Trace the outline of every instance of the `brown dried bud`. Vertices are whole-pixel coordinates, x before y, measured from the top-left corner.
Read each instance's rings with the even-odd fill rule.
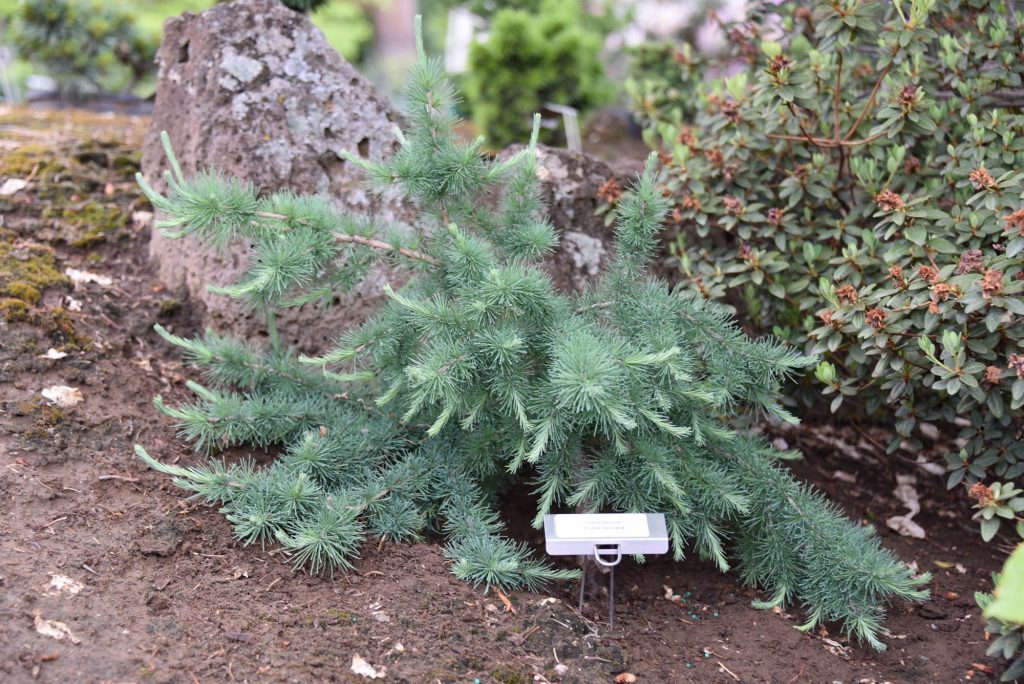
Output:
[[[994,366],[988,366],[985,370],[983,378],[984,382],[989,386],[999,385],[1002,379],[1002,374],[1003,372],[1001,368]]]
[[[743,208],[740,200],[732,196],[727,196],[723,198],[723,204],[727,213],[734,216],[742,213]]]
[[[596,193],[598,198],[610,204],[616,203],[621,197],[623,193],[623,188],[616,178],[610,178],[599,186]]]
[[[904,170],[906,174],[911,175],[917,173],[922,167],[921,161],[916,156],[912,155],[908,155],[904,163]]]
[[[738,123],[742,120],[739,114],[739,103],[732,99],[729,98],[721,103],[720,112],[727,118],[734,123]]]
[[[845,284],[836,289],[836,295],[841,303],[850,304],[856,304],[859,298],[857,291],[851,284]]]
[[[1009,355],[1008,364],[1009,368],[1016,373],[1017,378],[1024,378],[1024,355],[1013,353]]]
[[[738,252],[739,257],[744,261],[748,261],[753,257],[753,251],[749,243],[740,243],[740,246]]]
[[[974,249],[963,251],[956,272],[957,275],[962,275],[967,273],[976,272],[980,273],[984,271],[983,258],[982,250]]]
[[[724,165],[724,158],[719,148],[716,147],[705,151],[705,157],[712,166],[716,168],[722,168]]]
[[[901,111],[908,114],[913,108],[916,103],[917,97],[917,86],[907,85],[899,92],[898,101]]]
[[[995,269],[988,269],[984,274],[981,283],[983,298],[988,299],[995,295],[1001,294],[1003,290],[1003,272]]]
[[[679,206],[675,206],[672,211],[671,216],[671,220],[675,223],[680,223],[683,221],[682,210]]]
[[[905,208],[905,203],[899,194],[887,189],[880,192],[875,198],[875,200],[879,207],[886,211],[891,212],[901,211]]]
[[[921,266],[918,271],[918,276],[926,282],[933,285],[939,281],[940,276],[937,270],[930,266]]]
[[[996,182],[994,178],[983,165],[971,171],[969,175],[969,181],[975,190],[990,189],[995,187]]]
[[[892,265],[889,270],[889,276],[892,281],[893,285],[901,289],[907,287],[907,280],[904,275],[902,267],[898,265]]]
[[[977,482],[968,489],[969,496],[977,501],[978,506],[982,507],[990,505],[995,502],[994,494],[991,488],[981,482]]]
[[[694,147],[696,143],[696,140],[691,128],[687,126],[682,128],[676,137],[677,142],[688,147]]]
[[[838,328],[838,323],[833,321],[834,312],[830,310],[826,310],[818,315],[822,322],[826,325],[833,328]]]
[[[935,283],[932,288],[932,300],[936,302],[943,301],[947,301],[951,298],[955,298],[959,293],[955,286],[944,283]]]
[[[783,54],[780,53],[770,60],[767,69],[768,72],[775,82],[779,83],[783,71],[787,70],[791,67],[793,62]]]
[[[657,157],[660,164],[664,166],[672,166],[674,162],[672,155],[662,150],[657,152]]]
[[[879,307],[875,307],[868,309],[865,313],[865,318],[867,323],[872,327],[879,330],[884,327],[887,317],[887,313]]]
[[[698,212],[702,210],[702,204],[699,199],[689,194],[683,196],[682,205],[683,209],[693,210]]]
[[[1005,230],[1009,230],[1016,229],[1020,231],[1021,236],[1024,236],[1024,208],[1015,211],[1008,216],[1004,217]]]

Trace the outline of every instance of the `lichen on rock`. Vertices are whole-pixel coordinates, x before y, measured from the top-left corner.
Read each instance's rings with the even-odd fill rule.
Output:
[[[373,213],[385,221],[409,218],[407,208],[394,196],[381,198],[368,191],[361,172],[340,157],[344,150],[357,150],[374,159],[392,155],[398,145],[393,131],[401,116],[331,45],[305,15],[291,11],[278,0],[238,0],[217,5],[199,14],[187,13],[166,23],[163,43],[158,53],[159,73],[155,107],[143,154],[143,174],[158,186],[166,163],[158,136],[166,129],[186,174],[212,166],[225,174],[248,180],[264,191],[290,189],[300,193],[329,195],[340,208]],[[225,285],[237,279],[248,256],[245,247],[220,255],[198,247],[192,240],[172,242],[154,231],[150,246],[161,280],[205,309],[206,322],[220,329],[248,335],[260,334],[263,324],[259,316],[235,301],[209,292],[207,285]],[[384,293],[368,284],[359,294],[326,311],[314,304],[290,310],[279,318],[281,331],[289,342],[315,346],[368,316]]]
[[[368,159],[389,158],[398,148],[394,131],[402,118],[362,75],[336,53],[306,16],[288,10],[277,0],[237,0],[168,21],[158,56],[159,72],[155,108],[143,155],[143,174],[159,189],[166,164],[159,133],[166,130],[186,176],[211,165],[226,175],[249,181],[263,191],[290,189],[298,193],[327,195],[338,208],[370,214],[384,222],[410,220],[417,212],[393,194],[380,197],[369,191],[363,173],[341,157],[346,150]],[[548,265],[557,287],[577,290],[602,267],[611,233],[597,215],[597,188],[615,174],[607,165],[584,155],[546,147],[541,154],[545,195],[555,227],[566,232],[565,248],[549,258]],[[204,310],[205,323],[219,330],[251,337],[263,333],[263,318],[240,302],[211,292],[208,287],[233,284],[243,272],[249,253],[245,244],[221,253],[198,246],[193,238],[172,242],[154,230],[150,248],[161,280]],[[393,274],[385,268],[371,273],[357,292],[339,296],[330,310],[313,303],[285,311],[277,319],[284,340],[303,349],[319,349],[345,329],[359,324],[376,309]],[[514,154],[516,146],[501,154]]]

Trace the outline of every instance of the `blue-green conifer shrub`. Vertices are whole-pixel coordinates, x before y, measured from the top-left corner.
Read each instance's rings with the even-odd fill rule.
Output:
[[[389,160],[347,156],[379,187],[398,187],[421,211],[414,226],[393,226],[333,209],[324,199],[281,192],[260,197],[251,185],[209,171],[185,178],[165,137],[170,166],[165,195],[138,179],[162,216],[160,226],[170,238],[200,235],[215,249],[243,240],[253,246],[248,271],[238,283],[220,290],[268,313],[271,341],[266,348],[211,332],[201,339],[184,339],[157,328],[203,372],[205,383],[190,383],[195,399],[181,406],[156,405],[176,422],[181,436],[205,454],[237,445],[280,448],[278,459],[266,467],[215,460],[196,466],[163,465],[138,447],[139,456],[201,500],[219,506],[243,542],[282,545],[296,565],[321,574],[349,568],[368,538],[399,541],[442,535],[454,574],[473,583],[513,591],[577,576],[536,558],[530,549],[503,536],[496,495],[510,491],[537,498],[535,525],[555,510],[664,512],[676,560],[692,550],[724,570],[736,564],[744,580],[766,590],[763,607],[801,602],[809,611],[804,630],[830,620],[879,649],[885,603],[892,599],[922,600],[928,576],[917,576],[878,543],[871,528],[853,524],[813,489],[794,480],[779,461],[792,456],[735,427],[742,415],[756,412],[794,421],[780,404],[780,381],[813,361],[769,339],[750,340],[720,306],[650,278],[646,272],[668,204],[655,184],[652,161],[617,207],[614,260],[589,291],[573,296],[556,291],[540,263],[559,240],[542,207],[534,156],[538,128],[528,149],[503,162],[484,155],[482,138],[468,144],[453,135],[455,95],[438,60],[427,59],[421,47],[405,93],[408,129],[398,133],[400,148]],[[274,310],[322,299],[354,285],[381,259],[406,269],[409,278],[369,322],[339,335],[335,345],[317,357],[296,356],[276,341]],[[480,200],[498,194],[498,204]]]

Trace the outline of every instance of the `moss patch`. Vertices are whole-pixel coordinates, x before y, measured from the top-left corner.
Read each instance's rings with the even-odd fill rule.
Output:
[[[71,350],[85,350],[90,347],[91,341],[89,337],[79,334],[75,329],[74,324],[68,312],[62,307],[56,307],[40,312],[35,318],[35,322],[51,339],[62,344],[62,349],[66,351]]]
[[[68,419],[68,415],[62,408],[46,403],[39,399],[19,402],[15,407],[15,414],[34,418],[34,425],[23,433],[25,437],[46,438],[49,434],[49,429],[61,424]]]
[[[14,322],[28,320],[31,313],[31,307],[24,300],[11,297],[0,298],[0,313],[7,322]]]
[[[166,298],[161,300],[158,311],[158,317],[163,318],[169,317],[176,313],[182,309],[182,304],[180,300],[173,298]]]
[[[502,684],[526,684],[528,680],[523,675],[509,667],[505,666],[501,666],[489,673],[493,680]]]
[[[52,249],[43,245],[29,245],[16,247],[9,241],[0,241],[0,284],[6,289],[9,283],[22,282],[40,290],[56,285],[68,283],[68,279],[58,270],[55,255]]]
[[[8,283],[4,289],[4,293],[11,297],[21,300],[29,304],[34,305],[38,303],[42,296],[38,288],[30,283],[21,280]]]
[[[5,153],[0,159],[0,175],[12,177],[27,177],[35,170],[37,178],[46,178],[59,173],[65,169],[54,156],[53,150],[46,145],[36,144],[24,144],[13,150]]]
[[[67,243],[75,247],[88,247],[115,235],[128,225],[128,216],[117,204],[95,202],[63,207],[50,206],[41,213],[43,218],[58,219],[66,230],[61,231]]]

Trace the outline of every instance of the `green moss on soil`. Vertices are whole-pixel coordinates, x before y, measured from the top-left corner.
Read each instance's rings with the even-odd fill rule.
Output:
[[[171,316],[182,309],[182,304],[180,300],[173,298],[168,298],[161,300],[158,311],[158,317],[162,318]]]
[[[91,342],[89,337],[79,334],[75,329],[74,324],[68,312],[62,307],[55,307],[49,310],[40,312],[35,322],[43,331],[53,339],[62,343],[64,351],[75,350],[85,350],[89,349]]]
[[[52,249],[43,245],[29,245],[16,249],[10,241],[0,241],[0,286],[6,287],[10,283],[21,281],[28,284],[39,290],[55,285],[68,283],[68,279],[58,270],[55,255]]]
[[[23,301],[31,305],[37,304],[41,299],[42,295],[38,288],[30,283],[18,280],[7,284],[4,289],[4,293],[9,296]]]
[[[141,170],[141,151],[119,154],[113,158],[112,163],[114,170],[127,177],[131,178]]]
[[[0,159],[0,176],[25,178],[35,172],[35,178],[47,178],[59,173],[65,169],[55,157],[53,150],[49,147],[39,144],[24,144],[11,151],[5,153]]]
[[[491,672],[490,675],[495,681],[501,684],[526,684],[528,680],[520,673],[506,666],[501,666]]]
[[[31,307],[24,300],[11,297],[0,298],[0,313],[7,322],[15,322],[28,320],[31,313]]]
[[[51,206],[43,211],[42,217],[51,219],[55,218],[61,220],[65,227],[71,229],[67,241],[73,247],[87,247],[103,241],[109,236],[115,236],[119,230],[127,226],[129,216],[114,203],[95,202],[63,207]]]

